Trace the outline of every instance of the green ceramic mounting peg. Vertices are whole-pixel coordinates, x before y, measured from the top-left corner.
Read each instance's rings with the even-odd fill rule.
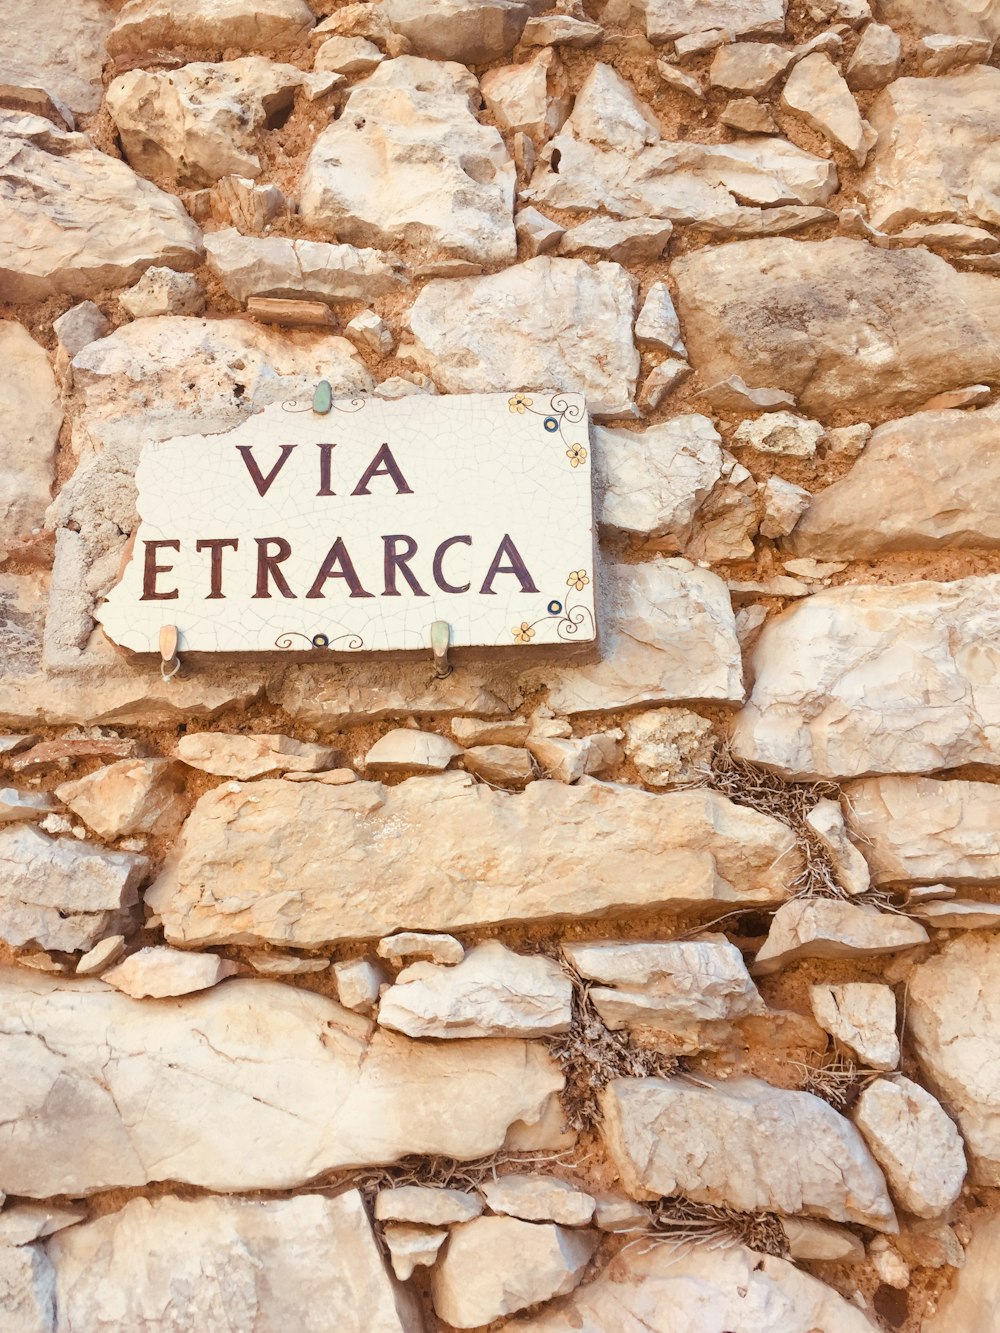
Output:
[[[312,409],[315,413],[323,415],[330,413],[332,406],[332,389],[329,382],[322,380],[317,385],[314,391],[312,403]]]

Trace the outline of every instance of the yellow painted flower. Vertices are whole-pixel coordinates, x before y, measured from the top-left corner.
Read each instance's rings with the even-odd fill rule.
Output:
[[[567,579],[567,586],[576,590],[581,591],[589,584],[590,580],[585,570],[582,569],[571,572]]]
[[[529,643],[536,633],[534,629],[528,622],[522,622],[519,626],[513,628],[512,633],[515,639],[519,643]]]
[[[580,445],[573,445],[566,451],[566,455],[570,462],[571,466],[575,468],[585,464],[587,457],[587,450]]]
[[[532,398],[526,395],[518,393],[512,396],[508,402],[509,411],[513,413],[522,413],[527,409],[531,407],[533,402]]]

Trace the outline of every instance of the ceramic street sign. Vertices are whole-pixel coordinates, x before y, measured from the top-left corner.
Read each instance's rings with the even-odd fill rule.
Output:
[[[180,652],[328,651],[335,654],[429,649],[432,623],[446,621],[453,647],[588,646],[596,640],[591,462],[585,401],[581,395],[545,391],[468,396],[415,396],[393,402],[369,399],[335,400],[329,413],[319,414],[307,403],[274,404],[226,434],[182,437],[144,445],[137,473],[139,525],[124,573],[97,614],[109,638],[133,652],[158,652],[161,627],[176,626]]]

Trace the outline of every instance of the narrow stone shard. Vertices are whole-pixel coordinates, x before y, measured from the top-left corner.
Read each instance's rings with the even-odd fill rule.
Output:
[[[412,771],[441,772],[463,751],[456,743],[438,733],[421,731],[408,728],[396,728],[380,738],[368,751],[365,757],[365,768],[374,772]]]
[[[879,911],[873,908],[828,898],[824,899],[797,899],[782,905],[773,917],[767,939],[754,960],[753,975],[760,976],[775,972],[790,963],[805,958],[865,958],[909,948],[929,942],[927,932],[920,924],[900,915]]]
[[[595,1208],[596,1200],[577,1186],[550,1175],[522,1175],[511,1173],[482,1184],[481,1192],[492,1213],[516,1217],[526,1221],[551,1221],[563,1226],[583,1226],[591,1221]]]
[[[383,0],[381,8],[394,30],[408,39],[417,54],[439,60],[449,60],[471,65],[486,64],[508,55],[519,40],[528,18],[547,7],[543,0],[452,0]]]
[[[401,289],[405,284],[398,260],[382,251],[350,245],[275,236],[249,237],[229,228],[207,234],[205,244],[209,267],[219,276],[230,295],[243,302],[254,296],[300,297],[329,302],[344,300],[369,300]]]
[[[6,541],[42,526],[55,475],[55,456],[63,416],[56,382],[45,351],[19,323],[5,320],[0,323],[0,416],[6,423],[4,448],[0,472],[0,550]]]
[[[123,759],[96,770],[82,778],[62,784],[57,788],[58,797],[100,837],[112,839],[129,834],[154,834],[175,831],[183,820],[185,807],[180,795],[183,784],[180,765],[170,759]]]
[[[149,53],[181,49],[189,59],[197,55],[214,56],[227,49],[276,53],[294,48],[306,38],[315,20],[305,0],[134,0],[133,0],[128,0],[119,11],[116,23],[108,38],[108,51],[121,61],[134,60],[138,65]]]
[[[823,797],[806,815],[806,822],[827,853],[837,879],[843,889],[854,897],[867,891],[870,886],[870,872],[866,861],[860,850],[850,841],[840,803]]]
[[[657,44],[688,35],[718,29],[731,36],[780,35],[785,31],[785,0],[702,0],[696,8],[680,0],[645,0],[647,34],[651,42]]]
[[[37,822],[46,814],[58,811],[60,803],[51,793],[44,792],[22,791],[12,787],[0,788],[0,825],[19,822]]]
[[[901,1208],[917,1217],[932,1218],[943,1214],[959,1196],[966,1174],[966,1160],[961,1138],[955,1125],[935,1098],[922,1087],[901,1075],[876,1080],[864,1088],[853,1111],[853,1119],[885,1173],[892,1193]]]
[[[178,996],[208,989],[226,977],[238,972],[238,965],[215,954],[176,950],[165,946],[151,946],[139,950],[103,973],[102,980],[117,990],[136,999]]]
[[[829,56],[816,52],[797,63],[782,90],[781,103],[784,109],[795,113],[829,140],[851,154],[857,166],[863,166],[877,137],[876,130],[862,119],[851,91]]]
[[[397,1186],[380,1189],[376,1196],[374,1210],[376,1219],[386,1221],[400,1221],[429,1226],[449,1226],[475,1218],[483,1212],[483,1201],[473,1194],[458,1189],[418,1186]]]
[[[236,979],[199,994],[153,1003],[129,999],[97,980],[52,978],[7,968],[0,975],[0,1048],[6,1073],[0,1099],[3,1118],[12,1128],[0,1143],[0,1182],[8,1192],[38,1198],[61,1194],[80,1195],[167,1179],[221,1191],[294,1188],[327,1171],[395,1161],[413,1152],[472,1160],[499,1150],[513,1122],[538,1123],[563,1079],[541,1044],[512,1041],[417,1043],[383,1032],[321,995],[269,981]]]
[[[340,787],[266,780],[235,793],[220,787],[201,798],[188,820],[171,863],[147,895],[147,904],[162,915],[168,940],[185,945],[232,942],[318,947],[333,940],[375,938],[402,921],[414,929],[464,928],[506,921],[555,920],[636,906],[697,906],[720,902],[777,903],[787,896],[800,864],[793,835],[784,825],[703,789],[658,796],[585,778],[573,787],[550,781],[534,781],[520,794],[493,791],[459,772],[408,780],[389,789],[366,781]],[[378,887],[389,881],[395,886],[391,901]]]
[[[351,1191],[332,1197],[309,1194],[283,1200],[144,1198],[133,1199],[120,1209],[57,1235],[46,1247],[54,1269],[59,1330],[107,1328],[110,1293],[115,1295],[113,1323],[135,1330],[170,1326],[219,1333],[238,1328],[244,1333],[278,1333],[287,1327],[290,1300],[301,1328],[322,1327],[334,1311],[341,1333],[420,1333],[422,1324],[411,1297],[387,1274],[359,1192]]]
[[[801,1214],[860,1224],[882,1231],[896,1231],[896,1221],[883,1176],[855,1127],[825,1102],[809,1093],[786,1091],[749,1076],[720,1081],[699,1076],[697,1083],[678,1078],[617,1079],[602,1094],[604,1140],[625,1188],[633,1198],[646,1199],[679,1194],[700,1202],[722,1204],[747,1212],[766,1210],[790,1215]]]
[[[290,772],[317,772],[330,767],[336,761],[337,751],[329,747],[299,741],[281,734],[257,734],[247,735],[219,732],[196,732],[186,734],[179,739],[175,748],[176,757],[187,765],[217,776],[246,780],[272,774]]]
[[[390,966],[398,967],[403,964],[415,961],[426,961],[445,966],[461,963],[465,955],[465,948],[458,939],[448,934],[411,931],[402,931],[380,940],[377,947],[378,956],[389,962]]]

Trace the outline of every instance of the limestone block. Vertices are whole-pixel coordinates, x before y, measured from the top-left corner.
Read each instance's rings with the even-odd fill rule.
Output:
[[[561,238],[558,253],[565,256],[591,255],[625,264],[635,264],[659,260],[664,253],[673,230],[673,223],[663,219],[626,219],[620,220],[603,217],[594,217],[569,229]]]
[[[839,883],[852,897],[866,892],[870,886],[870,872],[865,858],[849,838],[842,810],[839,802],[822,797],[805,816],[806,823],[826,852]]]
[[[475,1218],[483,1212],[483,1201],[475,1195],[458,1189],[418,1186],[393,1186],[380,1189],[375,1199],[374,1211],[376,1219],[386,1221],[399,1221],[435,1227],[449,1226]]]
[[[602,526],[613,531],[656,538],[683,549],[693,532],[697,512],[722,479],[724,460],[720,436],[708,417],[690,412],[638,432],[595,427],[592,432],[593,458],[599,491],[598,518]]]
[[[855,91],[882,88],[896,77],[902,58],[902,47],[899,37],[890,26],[878,23],[868,23],[864,30],[846,69],[845,76],[848,87]]]
[[[870,112],[879,140],[860,187],[874,227],[892,232],[912,223],[944,221],[996,225],[1000,219],[1000,69],[979,65],[963,72],[931,80],[911,78],[898,79],[878,97]]]
[[[5,77],[43,88],[66,104],[74,113],[97,112],[102,98],[102,68],[106,57],[105,38],[114,22],[114,10],[103,0],[80,0],[70,8],[36,0],[13,0],[5,12],[5,26],[2,68]]]
[[[890,986],[872,983],[849,982],[840,985],[820,984],[810,986],[810,1001],[814,1017],[821,1026],[852,1053],[862,1065],[876,1069],[890,1071],[897,1068],[901,1056],[896,1030],[896,1001]]]
[[[658,44],[689,34],[721,29],[731,36],[780,35],[784,30],[785,8],[784,0],[702,0],[695,9],[681,0],[645,0],[647,34],[650,41]]]
[[[464,751],[462,762],[466,771],[487,781],[504,785],[522,785],[534,778],[534,769],[531,756],[527,750],[508,745],[478,745]]]
[[[449,60],[471,65],[486,64],[508,55],[517,43],[529,17],[547,7],[545,0],[383,0],[381,8],[395,31],[406,37],[417,54],[439,60]]]
[[[947,902],[934,901],[916,906],[912,909],[912,914],[926,925],[940,929],[992,929],[1000,925],[1000,904],[989,902],[968,901],[953,899]]]
[[[996,1064],[1000,1026],[1000,953],[993,935],[965,934],[947,942],[938,954],[912,971],[908,995],[907,1026],[922,1070],[930,1086],[956,1117],[968,1151],[971,1177],[977,1184],[994,1185],[1000,1182],[1000,1096],[993,1073]]]
[[[509,1217],[481,1217],[454,1227],[446,1252],[432,1275],[432,1296],[435,1312],[453,1328],[477,1328],[500,1317],[573,1290],[579,1284],[599,1238],[595,1232],[564,1229],[551,1224],[526,1222]]]
[[[334,1313],[341,1333],[419,1333],[423,1326],[412,1301],[386,1272],[359,1193],[351,1190],[335,1197],[307,1194],[288,1199],[258,1200],[210,1197],[183,1200],[168,1194],[157,1199],[135,1198],[120,1209],[58,1234],[47,1246],[53,1267],[60,1330],[95,1329],[103,1325],[140,1330],[169,1327],[198,1329],[200,1333],[277,1333],[287,1328],[290,1307],[300,1328],[321,1328]]]
[[[184,804],[179,794],[183,785],[180,766],[175,761],[160,759],[126,759],[98,769],[82,778],[61,784],[57,789],[58,798],[101,837],[111,840],[127,834],[155,834],[175,830],[184,818]]]
[[[681,357],[686,356],[686,348],[682,339],[680,325],[669,288],[665,282],[656,282],[649,289],[635,324],[635,338],[639,345],[669,352]]]
[[[396,967],[414,961],[426,961],[446,966],[460,963],[465,956],[465,949],[459,940],[448,934],[411,931],[402,931],[386,937],[379,941],[377,948],[378,956],[389,962],[390,966]]]
[[[369,73],[385,58],[383,52],[372,42],[363,37],[333,36],[324,42],[318,49],[313,66],[314,70],[345,75]]]
[[[774,972],[801,958],[866,958],[909,948],[928,942],[929,937],[923,927],[903,916],[835,899],[799,899],[783,904],[773,916],[767,939],[755,958],[753,973],[758,976]]]
[[[480,79],[483,101],[501,130],[527,133],[540,143],[545,141],[560,129],[569,113],[572,102],[561,63],[550,48],[537,53],[528,62],[491,69]]]
[[[565,233],[565,228],[545,216],[538,210],[532,207],[517,210],[514,219],[515,229],[518,240],[525,248],[529,257],[534,257],[555,251]]]
[[[745,1211],[767,1210],[789,1215],[802,1214],[858,1223],[884,1231],[896,1231],[895,1217],[882,1173],[853,1125],[813,1094],[776,1088],[756,1078],[741,1076],[723,1082],[700,1076],[697,1083],[678,1078],[617,1079],[602,1094],[603,1119],[602,1134],[623,1185],[632,1198],[645,1199],[680,1194],[700,1202],[721,1204]]]
[[[136,175],[127,165],[98,151],[84,135],[64,132],[40,117],[0,111],[0,140],[6,165],[0,190],[0,277],[7,300],[35,302],[56,294],[88,296],[108,286],[132,283],[152,263],[188,270],[196,265],[201,253],[200,232],[178,201]]]
[[[257,953],[248,955],[246,960],[256,972],[270,976],[290,976],[312,974],[325,971],[330,967],[330,960],[322,958],[311,958],[294,955],[285,955],[274,953]]]
[[[161,915],[169,942],[187,946],[224,942],[317,948],[333,940],[370,939],[402,922],[415,929],[469,928],[506,921],[555,920],[633,907],[690,907],[728,902],[771,904],[784,900],[801,865],[792,834],[784,825],[707,790],[654,794],[584,778],[575,786],[536,780],[521,793],[498,792],[457,772],[410,779],[389,789],[366,781],[338,787],[266,780],[234,792],[222,786],[200,798],[185,826],[170,862],[145,899]]]
[[[796,1260],[816,1260],[833,1262],[863,1263],[866,1257],[864,1244],[854,1233],[843,1227],[801,1218],[786,1218],[782,1222],[789,1248],[789,1257]]]
[[[605,30],[598,24],[586,19],[576,18],[569,14],[554,11],[543,15],[529,18],[522,33],[521,42],[523,46],[540,46],[561,45],[579,49],[599,44]]]
[[[712,61],[710,72],[710,85],[727,91],[758,95],[768,93],[790,66],[795,58],[793,50],[772,43],[738,42],[719,47]]]
[[[1000,1244],[1000,1221],[995,1214],[983,1212],[971,1217],[971,1241],[963,1252],[964,1263],[954,1275],[950,1287],[939,1299],[936,1313],[927,1317],[924,1322],[925,1333],[953,1333],[960,1328],[974,1328],[985,1312],[994,1309],[1000,1297],[1000,1274],[997,1267],[997,1248]]]
[[[52,326],[57,338],[59,351],[57,365],[68,366],[69,361],[88,344],[106,335],[110,330],[110,323],[95,303],[91,301],[83,301],[74,306],[54,321]]]
[[[751,386],[779,387],[797,397],[802,410],[821,419],[841,406],[858,416],[917,407],[935,392],[995,379],[1000,375],[1000,306],[997,279],[979,274],[959,274],[944,260],[923,250],[880,250],[863,241],[844,238],[810,241],[773,238],[699,249],[672,262],[689,356],[704,384],[710,385],[738,374]]]
[[[662,704],[700,699],[739,702],[743,699],[742,661],[735,633],[735,621],[727,585],[716,575],[683,559],[659,559],[636,565],[614,565],[603,570],[607,612],[602,619],[602,660],[590,666],[551,667],[534,677],[548,688],[548,705],[561,714],[604,712],[646,704]]]
[[[399,242],[479,263],[511,263],[517,254],[512,216],[516,173],[498,129],[479,123],[461,92],[423,92],[418,83],[393,87],[378,83],[377,75],[352,89],[341,117],[321,133],[312,150],[302,178],[301,211],[308,226],[320,236],[361,245],[391,246]]]
[[[316,21],[304,0],[125,0],[107,42],[109,52],[123,62],[146,63],[144,56],[177,48],[190,58],[200,54],[211,55],[235,49],[273,54],[294,49],[305,40]]]
[[[987,38],[993,41],[1000,37],[1000,3],[994,0],[905,0],[877,0],[878,15],[883,21],[897,27],[907,27],[919,33],[946,34]]]
[[[875,1080],[864,1088],[853,1110],[853,1119],[885,1173],[892,1193],[901,1208],[918,1217],[933,1218],[946,1211],[959,1196],[966,1174],[966,1163],[962,1140],[955,1125],[935,1098],[922,1087],[901,1075],[892,1078]]]
[[[435,1229],[403,1223],[389,1223],[382,1228],[382,1235],[389,1253],[394,1273],[400,1281],[408,1280],[416,1267],[428,1267],[433,1265],[441,1248],[450,1233],[445,1229]]]
[[[369,1013],[378,1002],[381,986],[389,982],[389,973],[369,959],[361,958],[332,963],[332,970],[336,979],[338,999],[345,1008],[362,1013]]]
[[[4,1116],[14,1127],[0,1146],[0,1178],[6,1191],[36,1199],[64,1193],[79,1195],[166,1179],[193,1184],[218,1192],[293,1188],[327,1171],[395,1161],[411,1153],[476,1159],[500,1148],[513,1122],[538,1122],[563,1079],[541,1044],[506,1041],[418,1043],[382,1031],[323,996],[268,980],[237,979],[198,994],[153,1002],[130,999],[97,980],[58,978],[7,968],[0,979],[3,1001],[0,1036],[6,1078],[0,1096]]]
[[[54,1277],[52,1267],[42,1247],[34,1245],[12,1246],[4,1244],[0,1248],[0,1294],[2,1298],[4,1319],[12,1333],[55,1333]]]
[[[175,754],[183,763],[214,775],[245,780],[267,775],[288,772],[316,772],[332,766],[337,759],[337,751],[325,746],[297,741],[288,736],[272,734],[239,734],[219,732],[193,732],[180,737],[175,747]]]
[[[101,940],[80,958],[75,970],[77,975],[82,976],[97,975],[117,961],[125,953],[126,943],[124,935],[113,935]]]
[[[344,330],[345,336],[361,348],[366,348],[378,357],[388,355],[393,349],[394,340],[390,329],[383,319],[371,309],[360,312],[346,324]]]
[[[570,1298],[516,1325],[517,1333],[577,1333],[581,1331],[640,1329],[645,1333],[717,1333],[722,1328],[747,1333],[811,1333],[821,1329],[839,1333],[872,1333],[873,1326],[868,1316],[826,1284],[787,1261],[736,1245],[725,1247],[689,1243],[678,1245],[631,1245],[593,1281],[579,1288]],[[941,1333],[952,1333],[953,1324]]]
[[[50,1235],[66,1227],[74,1225],[86,1218],[87,1212],[85,1208],[73,1207],[61,1207],[44,1204],[7,1205],[0,1217],[0,1237],[4,1246],[20,1246]]]
[[[405,728],[397,728],[383,735],[368,751],[365,758],[365,768],[375,772],[412,771],[439,772],[447,768],[453,759],[462,753],[461,747],[446,737],[434,732],[428,732]]]
[[[24,791],[11,787],[0,788],[0,825],[18,822],[38,822],[44,815],[57,811],[60,804],[52,794],[46,792]]]
[[[0,416],[5,421],[3,451],[0,465],[0,542],[28,533],[42,526],[55,474],[55,457],[62,417],[58,388],[46,353],[22,325],[12,321],[0,321]]]
[[[572,986],[569,978],[556,962],[541,955],[518,955],[497,941],[487,941],[474,947],[457,966],[443,966],[420,961],[405,967],[381,997],[377,1020],[382,1026],[416,1037],[452,1038],[537,1037],[567,1032],[572,1021]]]
[[[150,866],[142,855],[107,850],[69,838],[52,838],[25,823],[0,828],[0,938],[15,947],[33,943],[47,949],[69,951],[90,949],[117,920],[120,912],[137,902],[138,889]]]
[[[199,281],[193,274],[177,273],[170,269],[159,267],[148,268],[139,282],[119,296],[119,303],[133,318],[150,317],[164,315],[200,315],[205,307],[205,293]]]
[[[619,264],[554,258],[544,255],[487,276],[428,282],[409,311],[409,325],[415,340],[412,357],[445,393],[495,392],[516,386],[526,390],[554,388],[585,393],[590,411],[596,418],[628,414],[634,397],[640,359],[632,341],[636,282]]]
[[[651,786],[664,786],[694,778],[709,765],[716,745],[716,739],[710,722],[689,710],[674,708],[649,709],[629,720],[625,728],[625,749],[644,782]]]
[[[573,108],[573,129],[586,140],[618,149],[636,151],[660,138],[660,129],[656,115],[648,105],[640,101],[631,85],[608,64],[599,61],[589,71],[574,101]]]
[[[595,1198],[577,1186],[551,1175],[522,1175],[510,1173],[481,1185],[481,1192],[490,1210],[495,1214],[516,1217],[526,1221],[550,1221],[562,1226],[584,1226],[592,1220],[596,1204]]]
[[[761,490],[764,507],[764,513],[759,530],[762,536],[773,539],[784,537],[791,533],[808,508],[812,498],[810,492],[799,486],[772,475]]]
[[[849,153],[859,167],[863,166],[877,137],[876,129],[863,120],[849,87],[828,55],[816,51],[796,64],[785,84],[781,96],[782,107],[798,116],[834,144]]]
[[[734,724],[733,737],[735,752],[789,776],[851,777],[881,773],[920,773],[972,763],[995,765],[999,756],[993,739],[1000,710],[994,663],[1000,651],[1000,581],[993,575],[936,583],[927,581],[884,586],[852,585],[808,596],[766,624],[750,656],[755,682],[749,700]]]
[[[917,67],[922,74],[940,75],[946,73],[956,66],[985,63],[989,61],[994,44],[991,39],[984,37],[963,37],[946,34],[932,34],[922,38],[917,44],[916,51]]]
[[[766,412],[756,419],[742,421],[733,434],[734,444],[752,448],[763,453],[795,458],[812,458],[825,433],[820,422],[808,420],[788,411]]]
[[[238,965],[215,954],[176,950],[165,946],[150,946],[140,950],[102,973],[102,980],[124,994],[136,999],[178,996],[208,989],[227,977],[239,972]]]
[[[348,245],[275,236],[248,238],[231,227],[207,234],[205,241],[208,265],[219,277],[230,295],[243,303],[251,296],[300,297],[329,302],[344,300],[371,300],[398,290],[405,285],[398,260],[377,250]]]

